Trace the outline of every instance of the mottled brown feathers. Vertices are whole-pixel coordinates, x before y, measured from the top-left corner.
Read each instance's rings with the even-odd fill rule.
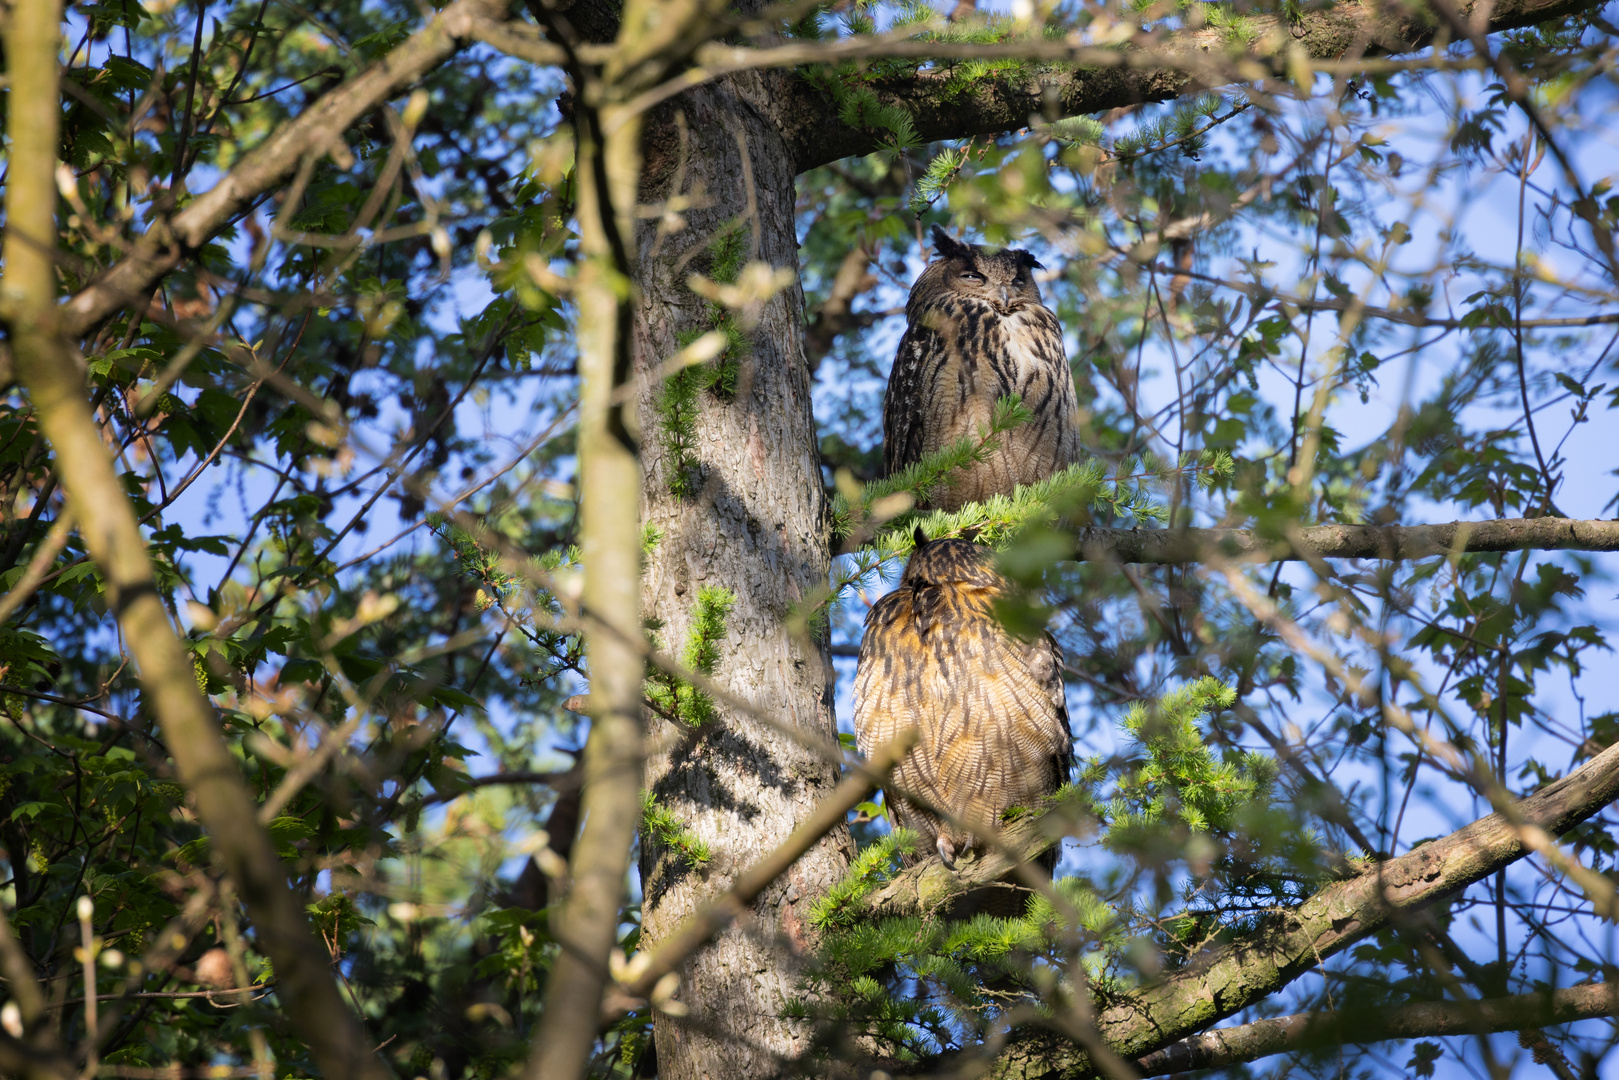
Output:
[[[1012,807],[1035,808],[1067,780],[1071,749],[1062,678],[1061,650],[1048,634],[1028,643],[1008,634],[996,617],[993,604],[1006,588],[982,547],[954,539],[922,543],[910,559],[899,587],[874,605],[866,620],[854,691],[854,725],[860,750],[867,754],[909,727],[920,729],[920,741],[891,776],[887,801],[893,823],[916,830],[947,865],[978,844],[973,831],[994,831]],[[973,829],[948,822],[928,806],[941,808]]]
[[[957,241],[936,226],[933,235],[937,255],[915,282],[907,304],[908,325],[897,352],[884,401],[884,472],[891,475],[931,452],[987,430],[996,400],[1016,393],[1033,414],[1033,420],[1001,436],[1001,445],[989,460],[954,475],[933,505],[948,510],[1043,479],[1080,458],[1078,403],[1058,319],[1042,302],[1032,271],[1040,266],[1031,253],[1018,249],[991,251]]]

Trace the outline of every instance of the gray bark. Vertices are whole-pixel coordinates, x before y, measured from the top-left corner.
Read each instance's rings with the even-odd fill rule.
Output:
[[[788,631],[793,606],[825,584],[830,558],[808,372],[802,351],[803,297],[796,283],[764,305],[733,402],[704,391],[699,400],[696,449],[701,471],[700,493],[688,500],[670,494],[672,463],[663,450],[652,370],[678,350],[677,333],[710,329],[709,308],[685,285],[689,274],[708,270],[707,245],[724,225],[739,218],[749,227],[752,259],[797,271],[793,159],[779,136],[763,79],[745,74],[683,96],[648,128],[643,202],[655,204],[679,194],[695,200],[682,231],[660,234],[656,220],[641,231],[636,346],[646,522],[663,534],[644,566],[643,605],[666,650],[681,652],[701,586],[724,586],[737,595],[715,680],[762,712],[824,741],[836,737],[824,649]],[[666,748],[648,761],[646,786],[712,847],[712,861],[699,872],[643,840],[644,948],[656,946],[743,870],[782,843],[834,788],[839,766],[761,721],[724,709],[721,720],[700,734],[682,733],[667,721],[654,721],[650,740]],[[692,1010],[683,1020],[660,1014],[655,1025],[661,1078],[766,1076],[807,1048],[808,1029],[780,1017],[810,939],[807,904],[842,875],[851,851],[847,829],[839,825],[753,903],[750,914],[682,965],[679,999]]]

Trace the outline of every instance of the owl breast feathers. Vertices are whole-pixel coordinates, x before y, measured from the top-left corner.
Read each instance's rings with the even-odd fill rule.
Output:
[[[893,824],[916,830],[947,865],[978,843],[975,833],[993,833],[1011,807],[1035,808],[1066,781],[1072,752],[1058,646],[1048,634],[1026,643],[1006,632],[992,609],[1006,585],[989,564],[985,549],[963,540],[924,541],[919,544],[907,565],[900,587],[875,604],[866,620],[854,692],[854,723],[859,749],[867,755],[905,729],[917,728],[920,739],[892,775],[886,799]],[[929,807],[944,809],[961,824],[952,824]]]
[[[891,476],[929,453],[989,430],[994,405],[1001,396],[1017,394],[1034,419],[1000,436],[1000,444],[987,460],[950,475],[945,492],[932,500],[933,507],[948,510],[998,494],[1009,494],[1016,485],[1037,482],[1079,460],[1081,450],[1077,396],[1057,316],[1044,306],[1032,271],[1041,265],[1025,250],[990,251],[956,241],[936,225],[933,237],[938,258],[929,264],[913,286],[906,309],[908,325],[895,358],[884,402],[884,473]]]

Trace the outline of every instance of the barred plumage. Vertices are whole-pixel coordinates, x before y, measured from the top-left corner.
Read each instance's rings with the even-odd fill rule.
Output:
[[[920,729],[920,740],[892,775],[887,801],[894,824],[917,830],[948,866],[976,843],[972,831],[947,822],[918,802],[934,805],[981,830],[995,830],[1012,807],[1035,808],[1066,781],[1072,755],[1063,687],[1061,650],[1049,634],[1027,643],[1005,631],[992,607],[1007,585],[990,564],[988,551],[967,541],[951,539],[929,542],[921,534],[899,587],[874,605],[866,620],[854,691],[854,725],[860,751],[868,754],[909,727]],[[1054,856],[1042,862],[1049,872]],[[899,792],[913,793],[916,803]]]
[[[988,429],[996,399],[1016,393],[1033,414],[1033,420],[1001,436],[1000,448],[987,460],[951,477],[945,494],[933,500],[935,508],[952,509],[1044,479],[1081,458],[1078,402],[1057,316],[1043,305],[1032,271],[1041,265],[1021,248],[994,252],[956,241],[935,225],[933,236],[937,256],[915,282],[907,304],[908,325],[896,355],[884,402],[884,473],[891,475],[927,454]]]

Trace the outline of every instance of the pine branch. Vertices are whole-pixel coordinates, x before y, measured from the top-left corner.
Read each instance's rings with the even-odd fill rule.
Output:
[[[995,843],[988,851],[949,870],[934,856],[898,873],[881,888],[865,894],[843,898],[836,918],[843,924],[917,915],[929,916],[946,911],[957,898],[1004,879],[1018,865],[1028,863],[1057,843],[1067,831],[1065,811],[1061,808],[1007,824],[995,835]]]

